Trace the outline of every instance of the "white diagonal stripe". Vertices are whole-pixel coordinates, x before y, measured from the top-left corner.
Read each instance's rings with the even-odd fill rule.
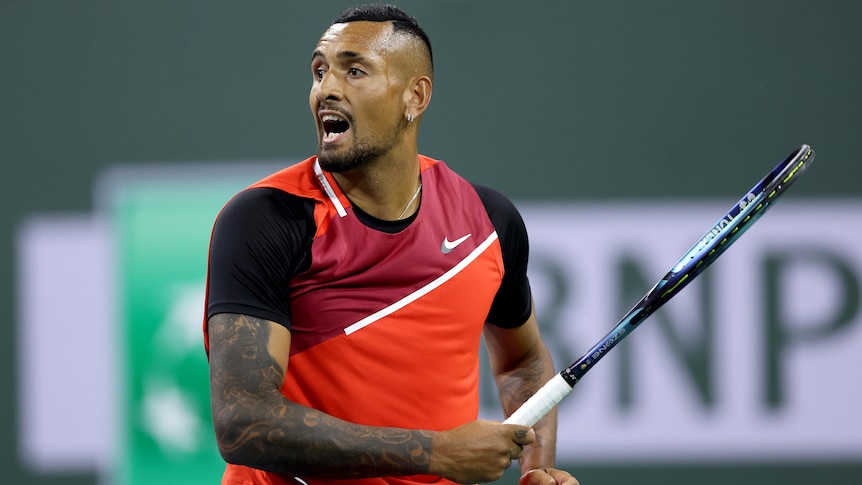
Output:
[[[465,268],[489,247],[497,238],[497,232],[492,232],[484,241],[465,258],[445,273],[428,284],[422,287],[398,301],[366,317],[355,323],[350,325],[344,329],[345,334],[349,335],[391,314],[413,302],[437,288],[452,278]]]

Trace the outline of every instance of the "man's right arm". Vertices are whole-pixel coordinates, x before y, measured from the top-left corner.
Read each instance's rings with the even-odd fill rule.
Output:
[[[515,443],[527,444],[534,439],[534,433],[528,428],[479,420],[445,432],[364,426],[350,423],[286,399],[280,391],[288,364],[290,332],[279,324],[246,315],[219,313],[209,318],[211,400],[214,426],[220,453],[227,462],[283,474],[317,478],[353,478],[426,474],[443,476],[462,483],[493,481],[500,477],[520,448]]]
[[[291,333],[283,326],[251,316],[221,313],[209,318],[211,396],[213,419],[219,450],[227,462],[280,473],[336,478],[427,473],[431,446],[431,434],[427,432],[357,426],[288,400],[280,392],[287,367]]]

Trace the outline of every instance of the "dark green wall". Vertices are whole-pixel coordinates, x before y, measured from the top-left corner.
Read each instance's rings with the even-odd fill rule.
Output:
[[[818,164],[794,190],[796,196],[860,196],[862,168],[855,153],[862,130],[862,3],[853,0],[665,1],[417,1],[397,1],[421,20],[434,42],[437,71],[433,103],[423,125],[422,152],[445,160],[471,179],[499,187],[515,199],[724,197],[731,201],[800,143],[810,143],[817,151]],[[11,483],[95,484],[94,475],[35,477],[18,462],[16,445],[14,235],[18,223],[32,214],[91,211],[94,180],[105,168],[118,163],[153,163],[247,159],[294,159],[310,155],[316,145],[307,103],[309,53],[332,17],[351,2],[186,0],[128,1],[0,1],[0,306],[0,468]],[[579,470],[583,484],[598,483],[858,483],[862,464],[802,464],[798,466],[601,468]],[[58,324],[73,324],[78,315],[58,315]]]

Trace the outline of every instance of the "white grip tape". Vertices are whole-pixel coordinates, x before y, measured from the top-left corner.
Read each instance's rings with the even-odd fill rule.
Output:
[[[567,395],[572,391],[572,388],[560,374],[557,374],[542,387],[516,410],[509,418],[504,421],[504,424],[517,424],[529,426],[533,425],[552,409]]]

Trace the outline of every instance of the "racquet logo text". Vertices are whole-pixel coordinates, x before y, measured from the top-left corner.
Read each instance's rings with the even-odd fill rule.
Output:
[[[615,333],[613,336],[608,339],[599,347],[591,354],[591,358],[596,361],[606,352],[611,348],[624,336],[626,332],[626,328],[621,328],[619,332]]]

